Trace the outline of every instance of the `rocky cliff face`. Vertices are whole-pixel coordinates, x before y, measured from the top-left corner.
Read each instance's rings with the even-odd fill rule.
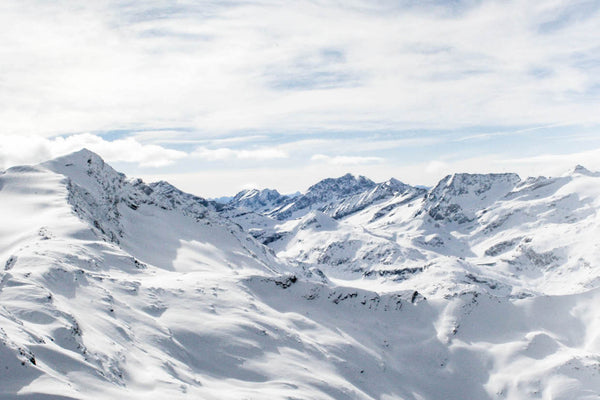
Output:
[[[521,179],[515,174],[455,174],[446,176],[428,193],[423,211],[428,213],[434,220],[438,221],[442,220],[455,222],[462,224],[475,220],[476,212],[497,201],[514,189]]]

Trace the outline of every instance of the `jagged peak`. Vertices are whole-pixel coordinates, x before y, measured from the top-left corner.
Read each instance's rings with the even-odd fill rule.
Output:
[[[267,189],[269,188],[261,189],[254,188],[250,189],[245,189],[236,194],[232,200],[233,201],[245,200],[253,198],[268,199],[272,199],[277,198],[282,196],[277,190],[273,189]]]
[[[256,193],[258,193],[259,190],[255,188],[250,188],[252,189],[244,189],[238,192],[234,197],[235,198],[242,198],[248,196],[250,196]]]
[[[86,148],[82,148],[81,150],[52,159],[42,164],[51,163],[58,163],[78,165],[101,164],[101,165],[105,164],[104,159],[96,153]]]
[[[600,177],[600,172],[595,172],[591,171],[583,166],[579,164],[573,168],[573,169],[570,174],[573,175],[581,175],[595,177]]]
[[[151,188],[155,193],[159,194],[168,195],[173,194],[184,197],[189,199],[193,199],[203,204],[211,202],[204,198],[190,193],[185,192],[168,182],[163,180],[151,183],[146,186]],[[135,182],[140,182],[143,186],[143,181],[139,179]]]
[[[85,148],[80,150],[45,162],[39,165],[49,170],[64,175],[80,185],[87,186],[92,180],[103,185],[110,181],[121,181],[125,180],[125,175],[115,170],[108,164],[97,154]]]
[[[163,180],[158,180],[160,181],[153,182],[149,184],[150,186],[163,187],[174,187],[172,184],[167,181]]]
[[[166,181],[160,181],[147,184],[140,179],[127,180],[125,175],[115,170],[96,153],[84,148],[76,152],[40,164],[45,168],[68,177],[70,181],[102,198],[111,199],[122,197],[135,198],[137,202],[152,202],[172,208],[181,208],[184,212],[199,206],[206,207],[211,203],[200,197],[186,193]],[[149,196],[145,199],[141,199],[145,196]]]
[[[173,185],[166,181],[162,180],[159,181],[153,182],[152,182],[147,185],[152,191],[153,192],[163,194],[169,194],[174,193],[181,194],[185,194],[187,193],[183,192]]]
[[[255,211],[262,210],[266,208],[271,208],[279,205],[289,198],[280,194],[277,190],[271,189],[257,189],[245,189],[236,194],[227,204],[228,207],[240,207]]]
[[[413,189],[415,188],[397,179],[392,177],[388,180],[380,183],[376,186],[392,189],[391,190],[402,192],[400,191],[405,191],[408,189]]]
[[[391,185],[405,185],[404,183],[393,177],[390,178],[390,179],[384,182],[384,184]]]
[[[72,153],[57,157],[51,160],[41,163],[41,165],[56,172],[64,173],[68,170],[66,168],[67,166],[69,171],[80,170],[88,170],[92,168],[101,169],[107,169],[114,172],[115,174],[122,175],[109,166],[98,154],[91,151],[86,148],[80,150]]]
[[[368,188],[373,187],[377,184],[365,176],[360,175],[356,176],[350,173],[349,173],[337,178],[327,178],[320,181],[313,185],[308,189],[307,194],[313,192],[318,192],[322,190],[331,190],[353,188],[364,187]]]
[[[145,185],[139,180],[140,184],[140,188],[144,193],[152,198],[156,203],[171,209],[181,209],[185,213],[193,215],[202,213],[203,209],[212,205],[214,208],[218,208],[217,203],[205,199],[201,197],[182,191],[168,182],[162,180]]]

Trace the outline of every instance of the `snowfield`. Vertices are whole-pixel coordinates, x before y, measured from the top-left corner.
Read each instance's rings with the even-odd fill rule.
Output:
[[[323,180],[299,196],[284,196],[275,191],[244,191],[224,205],[186,194],[165,182],[148,184],[116,172],[94,153],[85,150],[38,165],[11,168],[0,174],[0,395],[0,399],[228,399],[600,399],[600,175],[579,166],[565,176],[522,179],[514,174],[457,174],[444,178],[432,189],[415,188],[394,179],[381,183],[350,175]]]

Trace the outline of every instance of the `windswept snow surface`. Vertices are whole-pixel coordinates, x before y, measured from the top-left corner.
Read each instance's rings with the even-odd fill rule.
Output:
[[[381,183],[350,175],[319,182],[303,195],[288,198],[273,191],[247,191],[225,206],[182,192],[165,182],[150,184],[120,175],[91,152],[84,150],[40,165],[11,168],[0,175],[0,269],[0,398],[36,399],[193,398],[212,399],[599,399],[600,387],[600,175],[579,166],[563,177],[521,179],[513,174],[451,175],[429,191],[392,180]]]

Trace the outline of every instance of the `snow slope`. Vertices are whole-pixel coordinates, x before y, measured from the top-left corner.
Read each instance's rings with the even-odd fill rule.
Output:
[[[93,153],[84,150],[37,166],[13,167],[0,175],[0,209],[4,213],[0,233],[0,389],[1,399],[175,398],[238,399],[598,399],[600,391],[600,293],[598,276],[600,224],[600,177],[580,167],[564,177],[519,180],[515,175],[457,175],[446,178],[430,191],[410,187],[394,180],[380,184],[350,175],[315,186],[311,201],[296,199],[285,212],[280,204],[221,208],[216,204],[182,192],[164,182],[149,184],[120,175]]]

